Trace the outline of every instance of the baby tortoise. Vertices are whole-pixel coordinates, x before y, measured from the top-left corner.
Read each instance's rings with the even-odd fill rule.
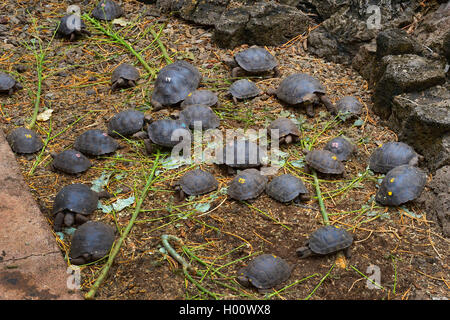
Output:
[[[276,90],[272,89],[268,89],[268,94],[274,94],[282,101],[290,105],[299,106],[305,106],[307,115],[310,117],[314,117],[314,113],[313,106],[319,102],[323,103],[329,112],[334,115],[337,113],[336,108],[327,96],[325,87],[315,78],[307,74],[301,73],[297,73],[289,76],[282,80],[280,84]]]
[[[63,38],[67,38],[71,41],[73,41],[79,36],[86,35],[90,36],[90,32],[86,30],[86,26],[84,22],[80,18],[79,14],[68,14],[61,18],[56,30],[57,35]]]
[[[100,221],[89,221],[77,228],[73,235],[69,255],[71,264],[76,265],[81,265],[96,261],[108,255],[115,240],[115,233],[113,228]]]
[[[190,147],[191,133],[187,126],[184,122],[180,120],[164,119],[160,119],[155,121],[150,124],[147,129],[148,139],[144,139],[145,146],[148,154],[152,153],[153,148],[151,143],[153,143],[160,146],[172,148],[181,142],[182,143],[189,143]]]
[[[104,197],[109,197],[110,195],[106,192],[102,192],[98,193],[94,191],[87,185],[78,183],[64,186],[57,194],[54,200],[52,213],[55,216],[54,221],[54,231],[61,231],[63,225],[69,227],[75,224],[81,224],[88,221],[88,217],[97,207],[99,198]]]
[[[192,92],[188,94],[188,95],[180,105],[183,109],[184,108],[190,105],[202,105],[208,107],[212,107],[216,106],[217,107],[219,105],[218,96],[213,92],[209,90],[201,89]]]
[[[123,63],[113,70],[111,80],[112,84],[111,88],[113,91],[120,88],[128,88],[136,86],[136,82],[138,81],[140,76],[139,71],[135,67],[127,63]]]
[[[118,4],[111,0],[101,0],[98,4],[93,10],[91,14],[92,14],[92,16],[98,20],[103,20],[110,21],[115,19],[118,18],[123,15],[123,11],[122,9]]]
[[[181,102],[192,92],[198,88],[202,77],[197,68],[187,62],[182,60],[179,60],[166,66],[160,70],[156,79],[151,99],[151,105],[153,106],[153,110],[156,111],[169,106],[176,106]]]
[[[349,158],[352,153],[356,152],[356,146],[348,140],[345,138],[341,136],[337,137],[336,137],[331,140],[325,145],[324,150],[327,150],[333,153],[337,156],[340,161],[345,161]]]
[[[194,129],[196,124],[197,125],[201,124],[201,130],[214,129],[220,126],[220,120],[218,116],[214,112],[211,108],[203,105],[190,105],[185,108],[179,113],[179,119],[185,123],[190,129]]]
[[[305,158],[306,163],[311,167],[319,172],[326,174],[340,174],[344,173],[345,167],[335,154],[327,150],[313,150],[308,152]]]
[[[43,143],[40,137],[33,131],[24,127],[18,127],[10,132],[6,137],[6,139],[10,146],[13,151],[20,154],[31,154],[36,152],[42,149]]]
[[[253,98],[261,94],[262,92],[252,81],[245,79],[240,79],[242,80],[235,81],[230,87],[228,92],[232,97],[234,103],[238,103],[238,100],[249,99]]]
[[[58,153],[51,153],[52,158],[53,156],[52,168],[69,174],[78,174],[83,172],[89,169],[92,165],[91,161],[79,151],[73,149],[69,149]]]
[[[300,140],[300,132],[296,124],[291,120],[287,118],[280,117],[271,123],[268,128],[270,136],[273,138],[272,134],[272,130],[278,130],[279,143],[281,144],[286,143],[284,144],[289,144],[297,142]]]
[[[278,68],[278,63],[274,56],[268,51],[264,47],[253,46],[245,50],[241,51],[234,55],[234,59],[226,60],[224,62],[233,68],[232,71],[231,76],[235,78],[240,73],[244,73],[247,75],[262,75],[273,71],[273,77],[280,77],[280,72]]]
[[[262,254],[253,259],[246,267],[240,269],[237,273],[238,274],[236,279],[243,287],[255,287],[260,293],[279,285],[286,281],[290,276],[293,268],[283,259],[273,254]]]
[[[273,178],[271,182],[267,184],[266,192],[269,196],[278,201],[283,203],[292,201],[297,202],[304,201],[308,201],[310,198],[309,193],[302,180],[290,174],[285,174]]]
[[[350,247],[353,242],[353,238],[351,234],[345,230],[331,225],[328,225],[320,228],[311,234],[308,241],[304,245],[304,246],[297,249],[297,255],[301,258],[305,258],[313,254],[320,255],[325,255],[339,251],[345,250],[344,254],[348,257],[350,257]]]
[[[381,145],[376,149],[375,149],[370,157],[369,162],[369,167],[372,171],[380,173],[386,173],[396,167],[401,165],[408,164],[414,166],[416,166],[422,157],[417,154],[414,149],[405,143],[401,142],[388,142]]]
[[[355,97],[351,96],[344,96],[344,97],[338,100],[335,104],[338,113],[343,119],[344,120],[355,118],[359,116],[362,112],[363,106],[359,100]]]
[[[223,164],[227,166],[229,173],[235,173],[234,169],[258,168],[262,166],[264,159],[266,155],[266,151],[257,144],[247,139],[237,139],[239,140],[234,140],[227,143],[222,150],[222,154],[216,153],[215,163],[219,164]]]
[[[114,115],[109,121],[107,125],[108,129],[108,135],[112,137],[117,138],[121,136],[127,137],[132,135],[142,130],[145,122],[150,122],[151,120],[149,116],[145,116],[142,112],[132,109],[127,109],[129,110],[122,111]]]
[[[175,189],[178,193],[177,199],[181,201],[181,200],[185,199],[186,195],[193,196],[205,194],[213,191],[218,188],[218,182],[212,174],[208,172],[199,169],[195,169],[187,172],[175,185]]]
[[[3,94],[11,95],[15,92],[13,91],[19,90],[23,88],[21,84],[14,79],[14,78],[7,74],[2,72],[0,72],[0,93]]]
[[[266,186],[268,180],[266,176],[261,175],[259,171],[255,169],[251,168],[252,169],[246,169],[240,172],[230,183],[227,192],[228,195],[233,199],[242,201],[256,198],[263,192]]]
[[[375,200],[382,205],[393,206],[397,206],[415,199],[421,195],[427,181],[427,175],[420,169],[414,166],[408,165],[402,165],[394,168],[388,172],[384,178],[376,195]]]
[[[97,129],[90,129],[85,132],[76,138],[73,148],[87,155],[96,156],[112,153],[116,151],[119,147],[119,144],[111,137],[107,133]]]

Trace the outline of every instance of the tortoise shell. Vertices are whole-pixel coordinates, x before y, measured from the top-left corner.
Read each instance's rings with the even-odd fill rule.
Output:
[[[84,184],[77,184],[79,183],[65,186],[58,192],[54,200],[52,213],[55,215],[60,212],[67,211],[84,215],[88,215],[97,209],[98,202],[99,198],[97,193],[89,188],[91,187]]]
[[[355,97],[353,96],[344,96],[335,103],[338,112],[344,115],[351,116],[351,117],[360,115],[362,112],[363,106],[359,100]]]
[[[92,14],[93,17],[99,20],[103,20],[110,21],[115,19],[118,18],[123,15],[123,11],[121,7],[115,2],[111,0],[101,0],[95,8],[93,9]]]
[[[35,132],[24,127],[18,127],[9,133],[6,138],[12,150],[17,153],[23,154],[27,154],[34,153],[42,149],[43,143],[41,139]]]
[[[242,169],[249,168],[253,168],[260,167],[266,155],[266,151],[255,143],[248,140],[233,140],[225,145],[222,150],[222,154],[216,154],[216,164],[224,164],[232,168]]]
[[[74,149],[78,150],[84,154],[93,156],[97,156],[114,152],[118,149],[119,146],[117,142],[105,132],[97,129],[92,129],[85,132],[76,138],[74,145]]]
[[[408,165],[402,165],[397,167],[396,167],[389,171],[384,178],[377,192],[375,199],[379,204],[390,206],[397,206],[415,199],[421,195],[427,181],[427,175],[420,169],[414,166]]]
[[[77,150],[69,149],[53,156],[53,160],[52,164],[54,168],[69,174],[75,174],[83,172],[90,168],[92,165],[91,161],[85,156]]]
[[[256,85],[256,84],[249,80],[245,79],[241,79],[241,80],[236,81],[231,85],[229,89],[229,93],[234,97],[238,99],[245,99],[252,98],[258,96],[262,92]]]
[[[239,52],[234,56],[234,58],[237,64],[243,69],[248,72],[253,73],[259,73],[269,71],[273,69],[278,66],[278,62],[272,54],[264,48],[260,47],[251,47],[247,49]]]
[[[292,267],[283,259],[272,254],[262,254],[253,259],[247,266],[238,271],[237,281],[246,287],[250,285],[263,290],[272,288],[286,281],[291,276]]]
[[[187,62],[182,60],[177,61],[168,65],[161,69],[155,81],[153,94],[151,99],[164,106],[170,106],[178,104],[186,98],[192,91],[196,90],[200,83],[202,77],[198,70],[194,66]]]
[[[118,113],[112,117],[107,126],[108,128],[108,134],[113,137],[125,136],[129,136],[139,131],[143,128],[145,115],[142,112],[130,109],[131,110],[126,110]]]
[[[118,81],[121,78],[128,80],[138,81],[136,80],[138,80],[140,76],[139,72],[136,67],[130,64],[126,63],[123,63],[116,67],[112,73],[111,81],[114,83]]]
[[[343,174],[345,167],[335,154],[327,150],[312,150],[306,155],[305,159],[308,165],[314,169],[322,173],[327,174]]]
[[[348,140],[342,137],[336,137],[331,140],[325,145],[324,149],[329,151],[333,153],[337,156],[340,161],[346,161],[350,156],[356,150],[356,146]]]
[[[218,183],[214,176],[211,173],[198,169],[192,170],[188,172],[181,178],[179,182],[182,189],[185,194],[192,195],[199,195],[203,194],[208,193],[218,188]]]
[[[302,194],[307,194],[308,191],[304,184],[302,180],[290,174],[283,174],[283,175],[273,178],[271,182],[267,184],[266,193],[271,197],[280,202],[288,202],[294,200]]]
[[[179,137],[183,136],[184,137],[189,136],[190,138],[191,133],[184,122],[178,120],[164,119],[153,121],[147,128],[148,135],[151,141],[156,144],[161,146],[168,147],[173,147],[179,143]],[[175,133],[176,137],[174,135]],[[171,139],[174,138],[174,140]]]
[[[87,260],[83,259],[83,263],[87,263],[95,261],[107,255],[110,251],[115,239],[114,229],[102,222],[96,221],[88,221],[77,228],[73,235],[70,248],[69,255],[71,259],[75,260],[81,257],[88,257]]]
[[[259,196],[264,190],[266,186],[268,180],[266,176],[261,175],[259,171],[255,169],[245,169],[238,174],[231,182],[228,187],[227,194],[233,199],[242,201],[255,198]]]
[[[344,229],[338,228],[332,225],[328,225],[320,228],[310,235],[308,245],[311,251],[316,254],[324,255],[348,248],[353,242],[353,238],[351,234]]]
[[[71,36],[74,33],[81,33],[82,30],[86,28],[85,24],[77,14],[69,14],[62,17],[56,31],[60,36],[65,37]]]
[[[179,115],[179,119],[185,123],[189,128],[194,129],[195,124],[196,122],[201,123],[201,129],[205,130],[209,129],[213,129],[217,128],[220,124],[220,120],[211,108],[203,105],[189,105],[181,111]]]
[[[3,72],[0,72],[0,93],[7,93],[9,94],[11,90],[18,89],[22,88],[22,86],[11,76]]]
[[[181,107],[184,108],[190,105],[203,105],[207,107],[211,107],[218,104],[218,96],[213,92],[209,90],[196,90],[192,92],[188,94],[188,95],[181,104]]]
[[[276,91],[276,94],[279,99],[288,104],[293,105],[300,104],[304,102],[307,95],[316,93],[325,94],[326,92],[325,88],[319,81],[319,80],[307,74],[301,73],[297,73],[289,76],[282,80],[279,86]]]
[[[275,130],[278,129],[278,133],[279,137],[280,138],[284,137],[288,135],[292,135],[298,137],[300,137],[300,132],[296,124],[291,120],[287,118],[281,117],[272,122],[269,126],[268,129],[270,134],[272,135],[271,130]]]
[[[375,149],[370,157],[369,162],[369,167],[372,171],[380,173],[386,173],[396,167],[405,164],[416,165],[418,161],[418,155],[413,148],[406,144],[402,142],[388,142]]]

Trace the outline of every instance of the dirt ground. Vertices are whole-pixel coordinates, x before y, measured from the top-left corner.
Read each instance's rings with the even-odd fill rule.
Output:
[[[449,297],[448,241],[422,208],[413,202],[400,207],[384,208],[373,201],[381,176],[367,171],[369,155],[380,143],[397,140],[395,134],[379,124],[379,120],[371,111],[371,94],[365,81],[352,69],[309,56],[300,37],[282,46],[266,48],[279,60],[282,77],[295,72],[304,72],[315,76],[326,86],[331,100],[335,101],[346,95],[355,95],[366,106],[360,120],[340,121],[330,115],[323,106],[316,108],[316,118],[307,118],[304,110],[283,105],[275,98],[266,95],[236,104],[226,95],[231,82],[230,70],[221,60],[244,48],[221,50],[211,41],[211,31],[156,12],[152,5],[145,6],[135,1],[124,1],[125,16],[116,24],[102,23],[140,54],[150,68],[146,68],[130,50],[86,21],[91,36],[84,36],[73,42],[53,37],[54,28],[66,9],[66,1],[6,1],[0,4],[0,36],[10,40],[0,42],[0,70],[10,73],[25,87],[11,96],[0,96],[1,126],[6,134],[15,127],[30,124],[35,105],[39,106],[39,113],[53,109],[50,119],[38,121],[35,128],[47,142],[44,152],[31,157],[17,156],[22,172],[51,227],[53,222],[51,213],[54,196],[63,186],[73,183],[91,183],[102,175],[110,177],[105,188],[115,196],[101,202],[106,205],[131,196],[139,197],[156,156],[147,156],[142,141],[120,140],[123,148],[111,155],[91,159],[94,166],[78,177],[51,171],[51,153],[70,148],[75,138],[88,129],[106,129],[107,122],[116,112],[135,107],[156,119],[167,118],[180,109],[153,111],[150,102],[154,79],[150,77],[172,60],[185,59],[197,67],[203,76],[202,88],[213,90],[218,94],[221,104],[213,109],[221,119],[221,130],[236,128],[264,129],[270,121],[281,115],[295,118],[301,126],[302,141],[281,149],[288,154],[280,173],[291,173],[303,179],[314,198],[300,205],[278,203],[264,193],[251,203],[229,200],[224,191],[232,177],[221,166],[200,164],[201,168],[214,174],[220,184],[217,191],[180,202],[175,201],[171,186],[184,172],[198,166],[183,166],[173,169],[158,165],[154,182],[144,200],[135,224],[122,246],[105,280],[97,291],[97,299],[359,299],[381,300],[440,299]],[[336,255],[298,259],[295,253],[312,232],[323,225],[311,174],[304,169],[302,148],[310,142],[314,148],[322,148],[329,139],[342,134],[357,144],[358,150],[347,163],[344,177],[318,177],[330,223],[353,233],[352,257],[343,265]],[[290,278],[275,291],[261,293],[241,286],[235,281],[236,271],[260,253],[273,253],[285,259],[294,267]],[[110,92],[111,71],[121,62],[128,62],[140,69],[141,79],[134,88]],[[200,285],[196,285],[184,275],[179,264],[162,248],[162,234],[173,235],[183,240],[183,246],[174,245],[175,250],[200,272],[192,278]],[[134,204],[119,212],[98,210],[90,217],[117,227],[118,235],[126,228],[134,209]],[[87,292],[97,278],[104,261],[82,267],[82,291]],[[70,247],[70,231],[54,235],[66,258]],[[276,86],[282,79],[252,78],[262,90]],[[88,2],[81,11],[89,13],[94,6]],[[378,287],[368,282],[368,278],[380,281]],[[39,95],[39,74],[42,74],[42,87]],[[159,149],[164,158],[170,150]]]

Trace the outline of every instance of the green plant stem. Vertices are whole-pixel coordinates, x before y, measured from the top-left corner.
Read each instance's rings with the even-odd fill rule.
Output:
[[[156,33],[150,25],[150,32],[155,39],[160,49],[162,54],[166,61],[166,63],[170,64],[174,62],[172,60],[169,56],[165,47],[160,39],[160,37],[161,33],[164,28],[164,25],[163,27],[157,35]]]
[[[320,286],[323,282],[330,274],[335,265],[336,264],[333,264],[327,273],[319,282],[313,290],[305,299],[305,300],[309,300],[311,297]]]
[[[159,164],[160,153],[158,152],[154,161],[153,166],[149,175],[146,181],[146,184],[137,202],[135,209],[131,218],[126,228],[119,239],[114,245],[106,263],[103,267],[99,276],[89,291],[85,296],[86,299],[93,299],[100,285],[101,285],[114,261],[114,260],[120,249],[123,242],[131,230],[138,215],[140,211],[143,202],[147,194],[150,187],[154,181],[155,171]]]
[[[320,188],[318,179],[317,174],[315,170],[311,168],[312,173],[314,180],[314,184],[320,209],[323,219],[323,221],[325,225],[329,225],[329,221],[325,206],[323,200],[322,194]]]
[[[94,27],[113,39],[122,45],[127,49],[138,59],[141,64],[150,74],[151,75],[149,80],[151,81],[155,75],[156,74],[156,70],[155,69],[150,67],[140,54],[135,51],[133,47],[116,33],[115,33],[110,30],[108,30],[101,25],[98,21],[92,18],[88,15],[84,13],[83,18],[87,20],[92,24],[94,25]]]

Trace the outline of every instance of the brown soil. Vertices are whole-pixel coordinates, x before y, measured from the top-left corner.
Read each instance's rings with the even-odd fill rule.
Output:
[[[360,125],[354,126],[352,121],[345,122],[335,121],[323,106],[316,108],[316,118],[307,118],[304,110],[283,106],[276,98],[265,96],[235,104],[226,95],[230,82],[230,69],[221,61],[234,51],[218,49],[211,41],[211,32],[168,16],[153,17],[154,8],[134,1],[124,1],[125,20],[132,23],[124,27],[113,25],[113,30],[134,47],[151,67],[157,70],[168,64],[148,28],[153,26],[156,33],[164,26],[160,39],[171,59],[184,58],[199,68],[204,77],[203,88],[214,90],[220,96],[221,106],[214,109],[222,119],[220,129],[241,128],[261,129],[283,112],[290,112],[302,123],[303,142],[281,148],[290,154],[287,163],[279,172],[300,176],[315,196],[312,176],[290,162],[304,157],[301,151],[304,143],[313,141],[313,148],[321,148],[332,137],[342,133],[358,144],[358,152],[347,163],[344,177],[333,178],[320,176],[320,185],[331,224],[351,231],[355,239],[350,257],[343,268],[335,255],[298,260],[295,251],[323,222],[316,197],[302,205],[280,204],[264,194],[251,203],[242,203],[228,199],[220,191],[233,178],[222,168],[212,164],[199,166],[213,173],[221,183],[217,192],[182,202],[175,202],[171,184],[193,165],[171,170],[158,167],[158,177],[144,201],[136,223],[125,241],[106,279],[95,296],[100,299],[209,299],[213,298],[186,278],[177,262],[161,248],[161,234],[171,234],[181,239],[185,247],[202,262],[190,260],[203,276],[193,276],[206,289],[221,299],[287,299],[427,299],[449,297],[448,242],[434,223],[427,218],[423,209],[413,202],[401,208],[383,208],[373,202],[379,176],[367,172],[368,157],[379,143],[396,140],[395,134],[378,124],[378,119],[371,111],[371,94],[365,82],[354,70],[307,55],[299,39],[280,47],[267,48],[278,58],[283,76],[296,72],[304,72],[315,76],[326,85],[332,102],[348,94],[358,97],[365,106]],[[177,109],[152,112],[149,102],[154,85],[148,73],[131,52],[87,23],[91,37],[84,36],[75,42],[51,38],[58,19],[65,13],[65,1],[47,1],[44,7],[40,1],[4,1],[0,6],[0,36],[11,40],[0,42],[0,70],[12,73],[25,88],[11,96],[1,96],[1,125],[6,134],[15,127],[30,123],[37,90],[36,56],[31,49],[32,39],[40,39],[45,55],[43,70],[44,77],[39,110],[54,109],[50,120],[37,122],[36,129],[45,140],[49,131],[52,137],[41,157],[16,156],[24,176],[44,214],[52,226],[51,208],[54,196],[65,185],[77,182],[90,183],[105,172],[112,173],[106,189],[115,195],[106,204],[135,195],[139,197],[156,155],[146,156],[142,141],[122,140],[123,149],[108,157],[93,158],[93,167],[78,177],[50,171],[51,153],[71,147],[75,137],[88,129],[106,129],[106,123],[115,113],[128,108],[136,107],[154,118],[165,118]],[[246,264],[251,257],[263,252],[276,254],[295,266],[289,280],[280,286],[281,292],[260,293],[240,286],[234,279],[237,270]],[[135,88],[110,92],[110,72],[122,61],[135,64],[143,77]],[[98,210],[91,217],[125,230],[133,211],[133,206],[113,214]],[[103,262],[82,267],[82,292],[87,292],[97,278]],[[369,266],[379,267],[382,288],[369,289],[366,278],[373,274]],[[253,78],[262,89],[276,86],[281,80]],[[61,239],[55,234],[63,255],[67,256],[70,245],[70,235]],[[199,213],[194,207],[200,203],[211,203],[207,214]],[[176,244],[176,251],[189,261],[190,257]],[[167,150],[161,149],[164,155],[170,154]],[[91,5],[82,10],[90,12]]]

